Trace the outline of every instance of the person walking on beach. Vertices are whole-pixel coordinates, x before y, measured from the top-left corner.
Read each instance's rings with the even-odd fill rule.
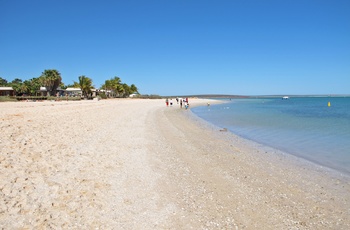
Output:
[[[184,100],[180,99],[180,108],[182,108],[183,102],[183,101]]]
[[[169,104],[169,101],[167,97],[166,102],[166,106],[170,105]]]

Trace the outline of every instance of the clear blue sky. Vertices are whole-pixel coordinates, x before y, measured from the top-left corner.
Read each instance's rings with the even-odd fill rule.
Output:
[[[15,78],[28,79],[40,76],[45,69],[57,69],[61,74],[65,84],[72,84],[81,74],[92,78],[95,86],[99,87],[108,79],[118,75],[126,84],[135,84],[142,94],[177,95],[190,94],[229,94],[252,95],[287,94],[350,94],[350,0],[211,0],[175,0],[171,1],[97,0],[0,0],[0,76],[10,81]]]

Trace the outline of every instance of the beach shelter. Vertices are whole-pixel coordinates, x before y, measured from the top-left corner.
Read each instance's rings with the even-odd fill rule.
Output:
[[[15,93],[12,87],[0,87],[0,96],[15,96]]]
[[[66,94],[69,96],[81,96],[82,94],[82,90],[79,88],[74,88],[70,87],[66,89]]]

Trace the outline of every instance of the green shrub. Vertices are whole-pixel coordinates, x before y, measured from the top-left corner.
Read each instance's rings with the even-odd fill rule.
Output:
[[[102,99],[107,99],[107,97],[105,93],[103,92],[101,92],[97,95]]]
[[[47,100],[48,97],[46,96],[19,96],[15,98],[19,101],[28,100],[41,100],[39,101],[43,100]]]
[[[162,99],[162,97],[158,95],[138,95],[137,98],[146,99]]]
[[[0,102],[13,102],[17,101],[15,97],[9,96],[0,96]]]

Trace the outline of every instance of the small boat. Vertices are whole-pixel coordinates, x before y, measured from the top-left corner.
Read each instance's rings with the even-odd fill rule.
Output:
[[[282,100],[288,100],[290,98],[288,96],[284,96],[283,98],[282,96]]]

